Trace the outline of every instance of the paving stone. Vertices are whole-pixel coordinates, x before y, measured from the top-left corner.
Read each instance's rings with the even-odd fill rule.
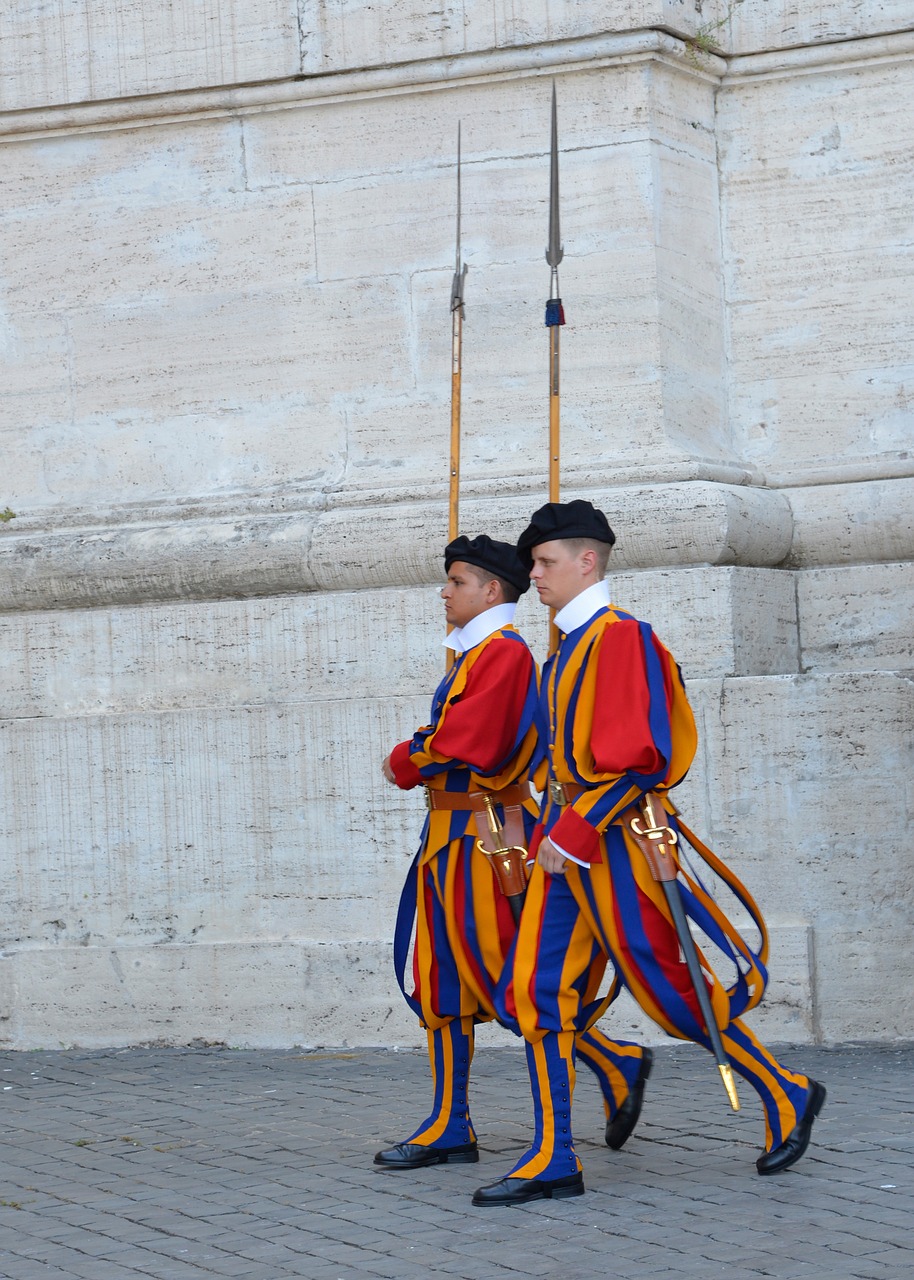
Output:
[[[429,1093],[426,1061],[418,1054],[367,1051],[328,1061],[317,1054],[164,1049],[0,1055],[4,1078],[15,1086],[4,1095],[4,1130],[0,1144],[0,1274],[7,1280],[213,1280],[282,1280],[289,1275],[314,1280],[426,1280],[431,1271],[460,1280],[508,1280],[552,1274],[583,1280],[612,1271],[615,1277],[689,1280],[726,1275],[731,1280],[907,1280],[914,1271],[910,1224],[914,1201],[914,1119],[910,1102],[914,1047],[795,1049],[790,1057],[829,1085],[829,1099],[816,1125],[811,1153],[793,1170],[777,1178],[760,1180],[753,1169],[762,1127],[758,1114],[723,1115],[706,1056],[685,1047],[657,1050],[662,1090],[648,1091],[643,1122],[623,1152],[609,1153],[601,1141],[602,1116],[580,1088],[575,1115],[588,1192],[584,1197],[499,1211],[471,1207],[473,1189],[500,1176],[528,1141],[532,1117],[522,1055],[513,1048],[481,1049],[474,1060],[472,1103],[483,1155],[478,1166],[435,1167],[406,1176],[380,1173],[372,1167],[373,1152],[400,1130],[401,1115]],[[264,1104],[264,1080],[275,1092]]]

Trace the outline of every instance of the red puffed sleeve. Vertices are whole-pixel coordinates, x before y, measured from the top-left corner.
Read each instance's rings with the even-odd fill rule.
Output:
[[[591,748],[597,772],[617,776],[630,771],[641,774],[654,774],[668,763],[655,744],[649,720],[650,696],[641,632],[635,620],[623,620],[605,630],[599,650],[595,697],[596,708],[591,735]],[[672,701],[666,654],[652,637],[662,665],[667,706]]]
[[[644,632],[636,620],[625,619],[605,628],[595,660],[597,665],[592,691],[593,702],[590,735],[593,771],[597,778],[561,814],[549,833],[557,845],[585,862],[600,861],[599,834],[650,787],[667,774],[669,763],[664,746],[669,750],[670,714],[672,691],[669,656],[646,628],[658,662],[652,662],[653,680],[649,674],[644,647]],[[655,727],[663,741],[658,744],[651,726],[652,702]]]
[[[504,763],[513,752],[524,712],[533,664],[532,656],[526,646],[513,640],[495,639],[485,647],[470,670],[464,690],[447,708],[435,730],[424,741],[424,752],[412,752],[412,763],[421,768],[422,754],[439,763],[450,760],[465,764],[478,773],[491,773]]]

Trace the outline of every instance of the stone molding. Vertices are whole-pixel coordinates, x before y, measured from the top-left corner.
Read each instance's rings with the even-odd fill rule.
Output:
[[[753,79],[768,79],[830,71],[837,67],[848,67],[857,64],[868,65],[904,61],[914,56],[914,30],[818,44],[732,55],[723,59],[726,65],[721,78],[722,85],[727,87]]]
[[[787,564],[792,567],[889,563],[914,559],[914,478],[907,477],[873,482],[801,487],[786,491],[793,515],[793,541]]]
[[[644,59],[667,58],[700,75],[721,75],[726,65],[723,59],[710,55],[698,67],[684,41],[656,29],[571,39],[530,46],[417,60],[397,65],[272,81],[261,84],[203,89],[0,113],[0,136],[52,136],[63,133],[146,126],[180,120],[227,117],[384,94],[430,92],[485,80],[554,74],[558,70],[592,69]]]
[[[730,86],[754,79],[832,70],[835,66],[905,60],[914,56],[914,31],[731,56],[706,54],[697,58],[688,42],[657,29],[574,38],[529,46],[417,60],[393,66],[282,79],[258,84],[170,92],[137,97],[0,112],[0,137],[25,138],[139,127],[182,120],[230,117],[361,97],[451,89],[457,84],[595,68],[647,59],[668,61],[685,72]]]
[[[438,580],[440,547],[446,539],[446,505],[443,492],[405,501],[392,493],[387,503],[354,504],[316,495],[296,509],[266,512],[242,495],[230,507],[180,510],[93,526],[21,529],[8,525],[0,534],[0,612],[105,606],[185,599],[255,598],[279,594],[417,585]],[[720,564],[759,568],[883,563],[914,560],[914,477],[854,484],[809,486],[778,490],[705,481],[564,490],[565,499],[583,495],[610,512],[619,537],[614,556],[619,571]],[[513,540],[544,493],[503,486],[500,495],[464,497],[462,524]]]

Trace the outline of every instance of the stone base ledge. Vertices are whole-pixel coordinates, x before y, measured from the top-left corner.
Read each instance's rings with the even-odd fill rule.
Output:
[[[78,1048],[92,1049],[150,1044],[176,1046],[201,1041],[237,1048],[425,1047],[425,1036],[395,985],[389,942],[357,939],[324,943],[307,940],[9,949],[0,957],[0,1048],[20,1050]],[[809,926],[801,923],[773,927],[774,974],[766,1001],[751,1021],[766,1040],[808,1044],[815,1040],[809,961]],[[663,1044],[667,1039],[627,997],[618,1001],[601,1025],[609,1035]],[[500,1026],[481,1028],[481,1043],[511,1043],[515,1038]]]
[[[204,515],[129,521],[98,527],[19,528],[12,522],[0,528],[0,612],[92,607],[176,600],[210,600],[425,584],[437,581],[447,530],[446,504],[436,497],[408,502],[340,505],[325,510],[316,499],[294,511],[243,510],[244,500],[234,500],[231,514],[213,507]],[[607,511],[618,537],[612,563],[616,571],[707,565],[802,568],[824,565],[873,564],[914,560],[914,477],[777,490],[702,480],[671,483],[566,489],[563,498],[586,497]],[[470,497],[462,503],[462,528],[514,540],[544,496],[506,484],[503,493]]]
[[[136,522],[105,528],[18,531],[9,525],[0,535],[0,612],[105,606],[184,599],[220,599],[425,584],[439,579],[441,550],[447,539],[447,510],[440,500],[381,505],[247,515],[242,513],[145,525]],[[618,536],[613,565],[620,570],[707,564],[770,567],[781,563],[791,547],[792,528],[788,500],[781,492],[704,481],[604,488],[563,496],[586,496],[608,511]],[[539,492],[472,499],[462,504],[462,527],[514,540],[545,496]]]

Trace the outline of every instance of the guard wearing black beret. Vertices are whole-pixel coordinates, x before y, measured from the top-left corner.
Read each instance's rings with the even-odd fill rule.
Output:
[[[510,898],[500,888],[490,861],[476,843],[494,849],[485,806],[490,803],[508,846],[527,847],[538,808],[530,793],[528,772],[538,745],[534,717],[538,694],[538,673],[531,653],[513,625],[515,603],[531,582],[514,546],[482,535],[456,538],[444,550],[447,582],[441,592],[455,660],[433,696],[429,723],[394,748],[381,767],[387,781],[405,790],[424,787],[428,811],[419,850],[403,888],[394,947],[398,980],[405,997],[426,1030],[434,1088],[432,1110],[410,1136],[375,1156],[376,1165],[396,1171],[478,1159],[477,1140],[467,1105],[475,1023],[495,1018],[495,993],[516,929]],[[598,1077],[615,1146],[622,1144],[638,1118],[629,1095],[639,1069],[640,1053],[635,1046],[613,1043],[595,1029],[577,1038],[577,1051]],[[518,900],[525,887],[526,869],[520,858]],[[406,964],[411,942],[414,958],[408,983]]]
[[[528,573],[533,564],[532,548],[541,543],[557,540],[590,540],[612,548],[615,544],[615,536],[604,513],[595,508],[590,502],[578,499],[567,503],[550,502],[538,509],[531,518],[530,523],[518,539],[517,551]]]
[[[637,838],[645,828],[629,826],[647,793],[673,848],[684,834],[744,904],[753,902],[735,876],[678,821],[666,794],[686,775],[698,744],[695,724],[677,664],[649,626],[612,605],[604,575],[615,538],[604,514],[583,500],[541,506],[519,539],[518,549],[541,601],[555,610],[558,646],[543,668],[537,722],[546,753],[541,811],[529,852],[536,855],[518,935],[512,977],[499,994],[501,1017],[516,1017],[525,1040],[536,1115],[535,1140],[504,1178],[475,1192],[477,1205],[510,1205],[583,1193],[582,1165],[574,1150],[571,1122],[577,1040],[602,1009],[589,1002],[599,985],[599,968],[610,962],[620,983],[666,1033],[711,1047],[666,896]],[[713,975],[707,983],[729,1067],[756,1089],[764,1110],[767,1138],[756,1168],[763,1176],[785,1170],[803,1155],[826,1092],[820,1084],[781,1065],[746,1026],[740,1015],[760,1002],[767,978],[762,954],[747,944],[696,879],[680,871],[679,891],[684,909],[731,964],[739,954],[741,975],[731,987]],[[651,1064],[645,1051],[634,1093],[641,1095]],[[705,974],[715,974],[706,955],[699,964]],[[753,920],[764,938],[764,923],[756,913]]]

